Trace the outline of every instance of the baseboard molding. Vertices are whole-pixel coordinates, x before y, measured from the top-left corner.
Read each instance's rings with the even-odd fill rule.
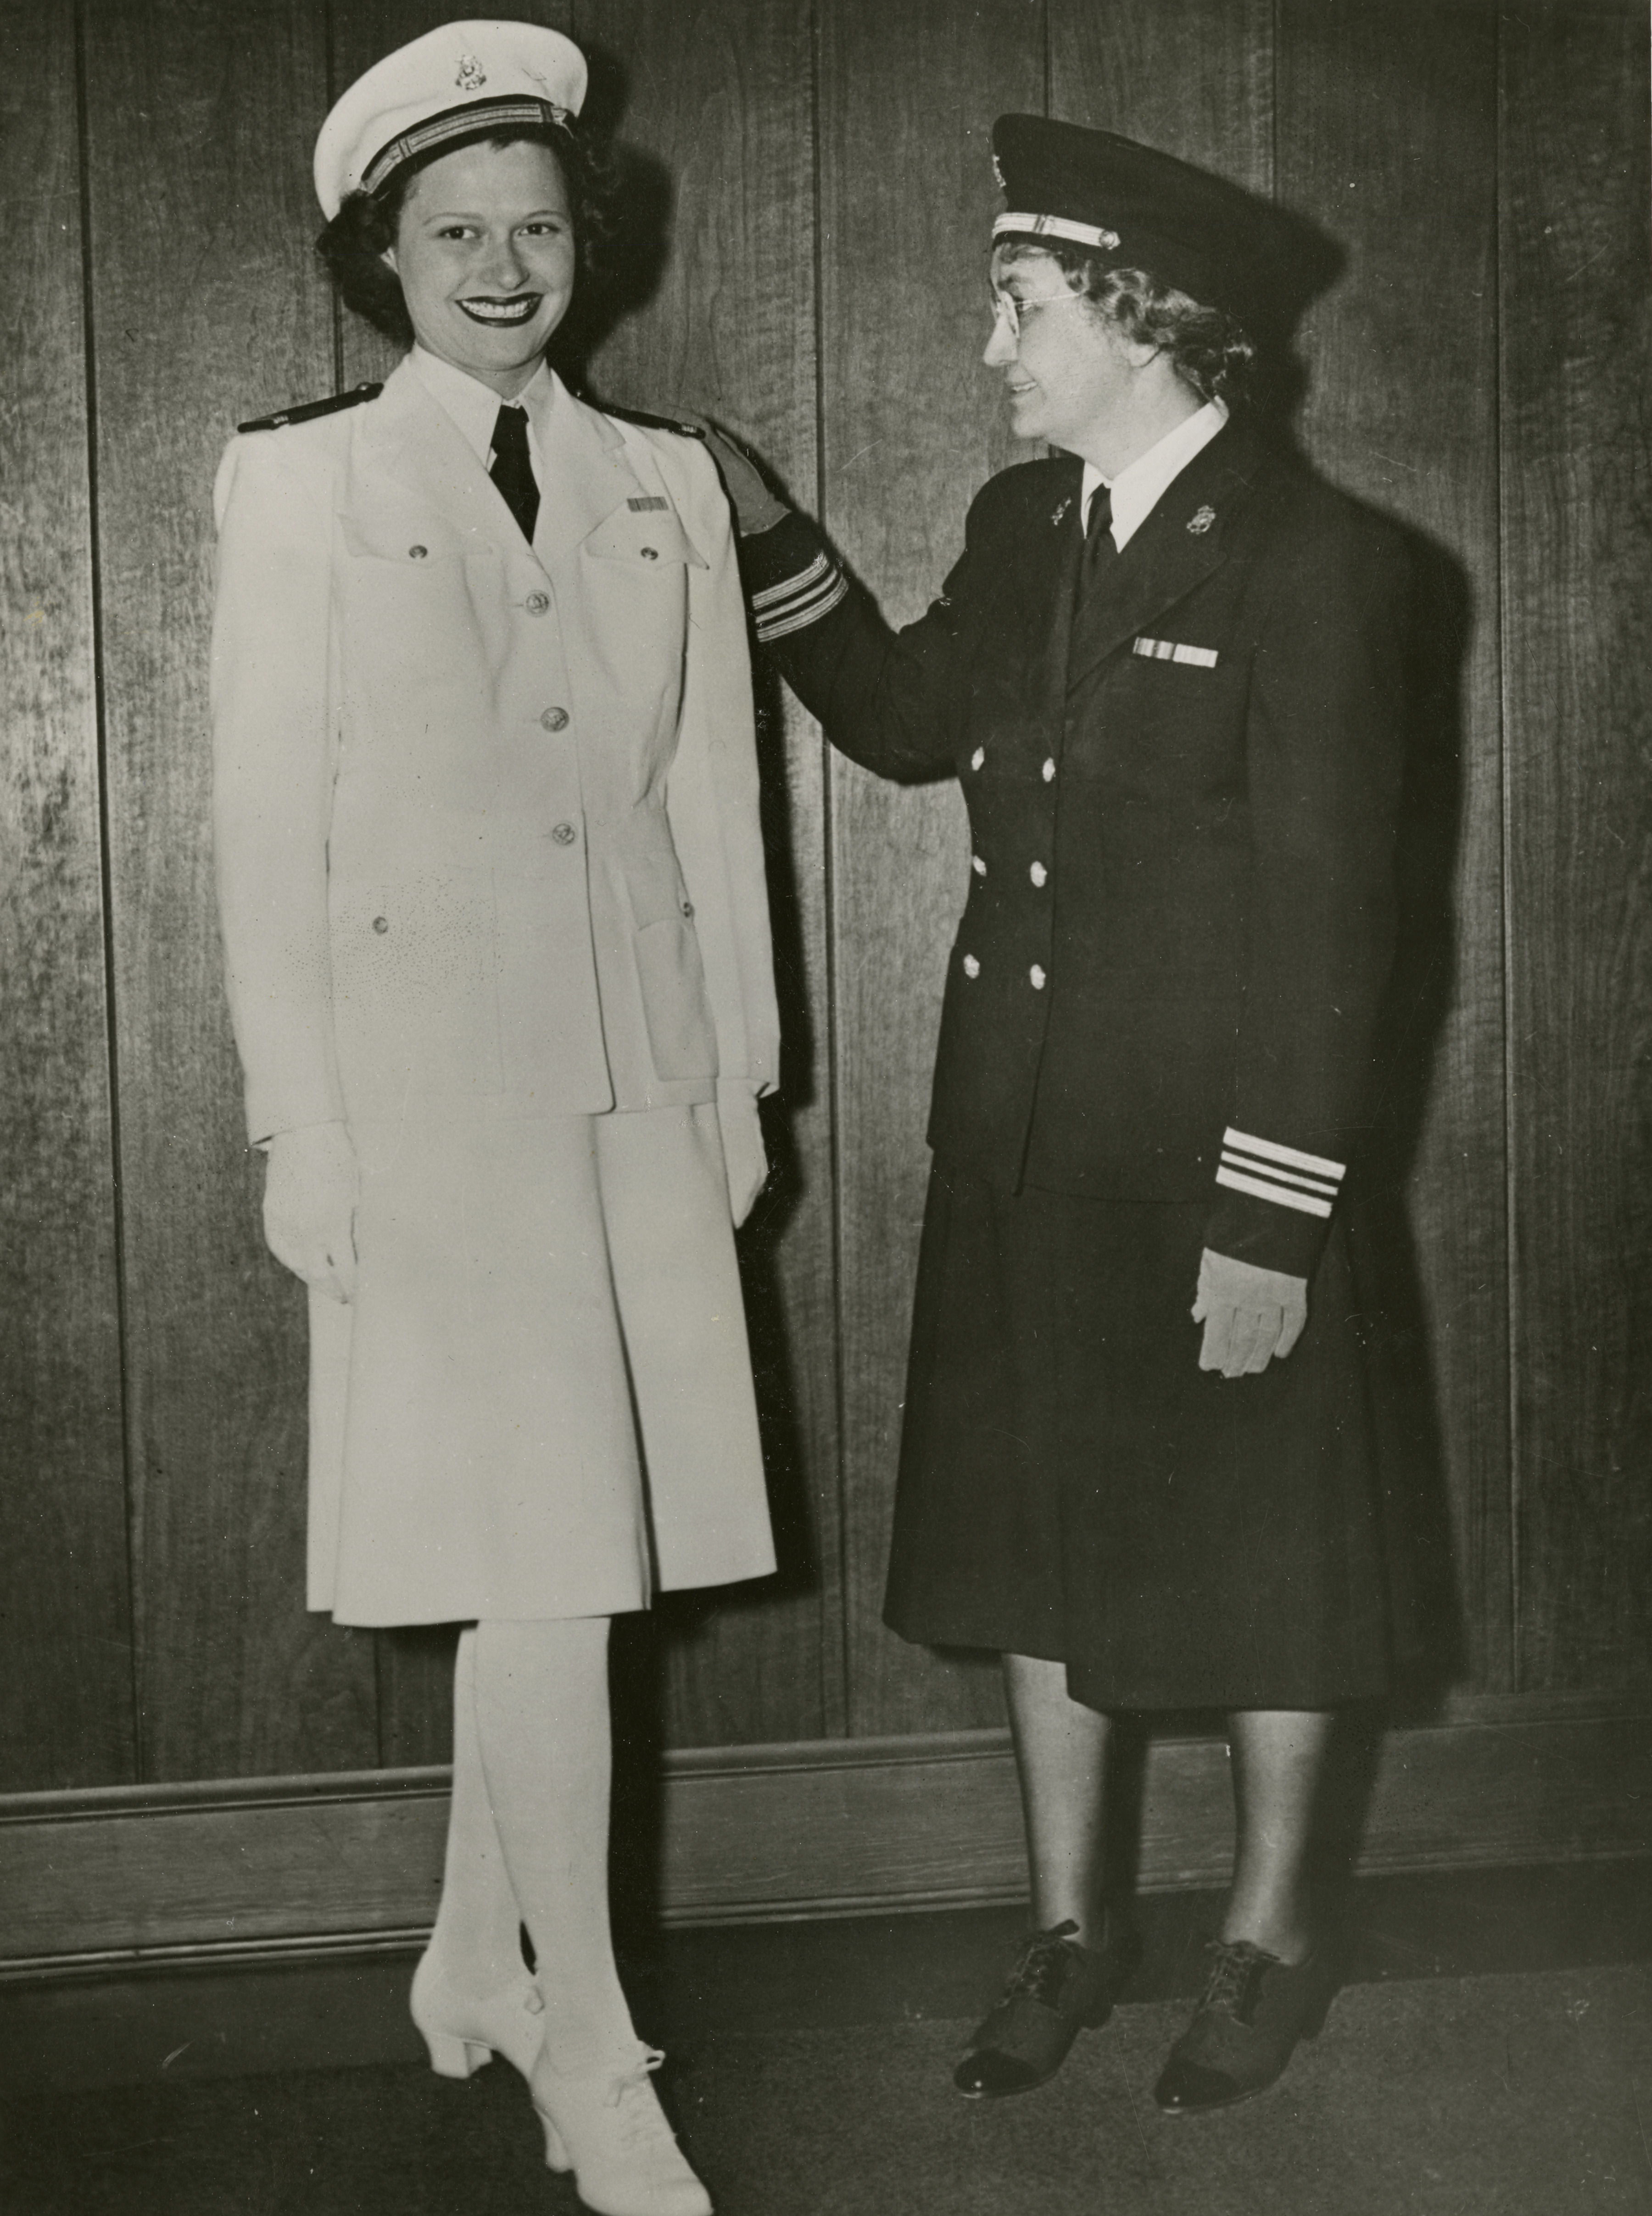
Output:
[[[406,1946],[429,1925],[440,1883],[447,1773],[436,1769],[12,1796],[0,1800],[0,1979],[84,1974],[144,1962],[243,1959]],[[976,1733],[673,1752],[665,1756],[661,1791],[660,1913],[666,1922],[705,1924],[835,1916],[1015,1899],[1026,1886],[1020,1809],[1007,1734]],[[1383,1739],[1355,1866],[1363,1874],[1606,1858],[1652,1852],[1652,1703],[1580,1696],[1461,1699],[1434,1721],[1390,1729]],[[1140,1882],[1149,1891],[1216,1885],[1224,1879],[1232,1837],[1226,1747],[1219,1739],[1168,1737],[1150,1745],[1145,1774]]]

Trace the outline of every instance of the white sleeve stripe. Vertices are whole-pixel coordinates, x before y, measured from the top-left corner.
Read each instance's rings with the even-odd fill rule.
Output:
[[[1276,1203],[1320,1217],[1330,1217],[1333,1204],[1328,1199],[1298,1192],[1284,1186],[1271,1186],[1254,1179],[1241,1174],[1224,1166],[1216,1173],[1216,1183]]]
[[[757,633],[760,643],[766,643],[820,619],[848,595],[848,580],[840,573],[828,588],[796,608],[775,610],[757,620]]]
[[[1345,1164],[1246,1134],[1230,1127],[1224,1133],[1224,1144],[1239,1148],[1251,1154],[1304,1171],[1315,1172],[1340,1181],[1345,1172]]]
[[[752,595],[752,606],[759,609],[773,605],[810,586],[817,580],[824,577],[831,565],[824,553],[817,555],[804,570]]]
[[[1290,1185],[1335,1200],[1339,1188],[1335,1180],[1316,1178],[1279,1168],[1248,1156],[1237,1150],[1224,1148],[1221,1159],[1227,1166],[1269,1180]]]

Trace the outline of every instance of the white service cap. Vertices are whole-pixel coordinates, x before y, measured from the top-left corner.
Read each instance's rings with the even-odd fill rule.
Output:
[[[314,185],[324,212],[330,221],[348,193],[375,189],[402,162],[444,141],[497,124],[536,123],[578,114],[585,95],[588,73],[584,56],[570,40],[552,29],[515,22],[460,21],[433,30],[383,58],[355,81],[336,103],[321,128],[314,155]]]

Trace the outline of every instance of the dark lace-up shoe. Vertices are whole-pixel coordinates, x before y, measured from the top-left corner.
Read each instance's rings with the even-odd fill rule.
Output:
[[[1061,2065],[1080,2029],[1104,2025],[1133,1960],[1134,1948],[1127,1940],[1092,1951],[1076,1942],[1076,1924],[1069,1919],[1048,1930],[1035,1932],[1025,1942],[1008,1979],[1002,1997],[975,2031],[968,2051],[954,2073],[954,2084],[968,2097],[999,2097],[1027,2090],[1047,2080]]]
[[[1214,1959],[1204,1995],[1187,2030],[1174,2046],[1153,2095],[1159,2107],[1168,2114],[1192,2114],[1230,2105],[1266,2090],[1281,2075],[1298,2039],[1313,2035],[1321,2028],[1332,1997],[1333,1983],[1322,1949],[1298,1966],[1290,1966],[1248,1942],[1212,1942],[1210,1948]]]

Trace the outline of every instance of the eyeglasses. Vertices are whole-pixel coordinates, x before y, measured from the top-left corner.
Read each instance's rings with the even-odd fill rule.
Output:
[[[989,287],[989,297],[995,323],[1001,319],[1007,323],[1012,335],[1020,339],[1028,318],[1051,306],[1082,301],[1085,295],[1067,291],[1049,296],[1020,299],[1008,292]]]

